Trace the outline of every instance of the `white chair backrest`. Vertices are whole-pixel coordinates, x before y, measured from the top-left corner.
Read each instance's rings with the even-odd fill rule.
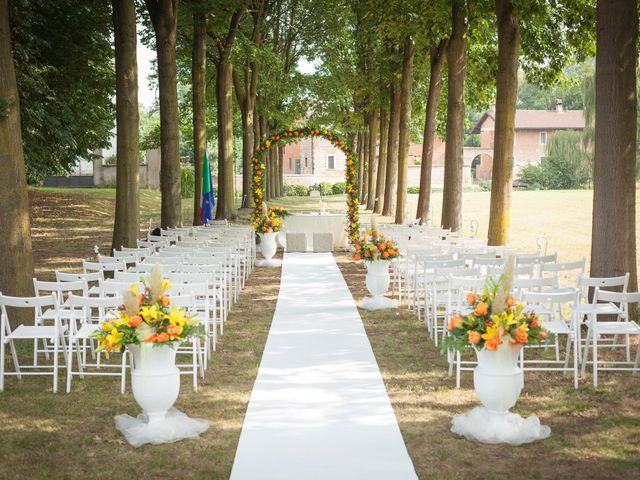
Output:
[[[146,276],[138,272],[134,272],[129,271],[125,272],[114,272],[114,276],[113,280],[119,282],[127,282],[138,283],[142,281],[142,278]]]
[[[541,265],[540,269],[541,276],[551,276],[556,282],[556,287],[560,287],[560,279],[570,279],[570,283],[572,287],[577,287],[579,278],[583,276],[585,265],[585,260],[584,258],[577,261],[560,263],[546,263]]]
[[[54,323],[57,328],[60,324],[58,310],[59,303],[56,292],[49,295],[34,297],[20,297],[8,296],[0,294],[0,312],[5,325],[5,333],[10,333],[11,327],[10,318],[7,311],[7,307],[23,309],[34,309],[34,320],[36,317],[35,312],[36,312],[45,308],[53,309],[56,314],[54,317]]]
[[[622,292],[626,292],[628,285],[630,274],[626,273],[626,275],[610,277],[593,277],[581,276],[578,281],[578,287],[583,290],[583,294],[588,292],[588,288],[596,288],[608,290],[613,289],[622,288]]]
[[[529,254],[516,255],[516,265],[523,265],[534,264],[539,265],[547,263],[553,263],[557,262],[557,253],[547,255]]]
[[[129,290],[132,286],[132,282],[126,282],[111,280],[106,280],[100,283],[100,296],[104,296],[123,295],[124,292]],[[142,284],[137,284],[141,292],[145,289]]]
[[[118,261],[119,262],[109,263],[92,262],[84,260],[82,262],[83,267],[83,271],[86,273],[98,271],[108,272],[121,271],[125,271],[127,267],[126,263]]]
[[[556,320],[561,319],[565,321],[572,320],[578,300],[579,293],[577,289],[562,289],[562,291],[536,292],[530,291],[522,291],[521,302],[525,303],[524,312],[531,312],[549,317],[549,320]]]
[[[104,279],[104,274],[102,270],[88,273],[72,273],[56,271],[56,280],[59,282],[70,282],[80,280],[84,280],[88,283],[94,282],[98,282]]]
[[[602,302],[612,303],[619,306],[623,313],[623,317],[628,321],[628,308],[629,304],[640,304],[640,292],[616,292],[605,290],[601,290],[596,287],[593,298],[593,303],[596,304]],[[594,315],[593,320],[597,319]]]
[[[79,296],[71,294],[68,298],[67,305],[73,310],[73,318],[83,323],[89,322],[94,323],[102,323],[107,319],[110,312],[115,314],[116,309],[123,303],[123,297],[116,295],[109,297],[99,297]],[[71,328],[75,331],[75,322],[71,322]],[[92,314],[95,309],[97,315]]]
[[[36,296],[42,296],[43,294],[55,292],[61,301],[69,294],[73,292],[80,292],[87,296],[88,290],[88,285],[87,281],[83,279],[65,282],[66,281],[41,281],[34,278],[33,280],[34,288]]]
[[[553,288],[554,282],[552,278],[523,278],[515,277],[513,283],[513,291],[521,296],[525,292],[531,291],[532,292],[541,292],[545,288]]]

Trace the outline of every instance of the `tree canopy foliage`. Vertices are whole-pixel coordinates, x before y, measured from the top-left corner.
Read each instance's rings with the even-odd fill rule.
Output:
[[[77,163],[78,159],[90,159],[94,149],[108,147],[115,116],[113,97],[115,90],[113,63],[111,10],[109,2],[94,0],[79,2],[71,0],[17,0],[9,2],[13,52],[21,107],[23,140],[28,179],[33,182],[48,174],[64,173]]]

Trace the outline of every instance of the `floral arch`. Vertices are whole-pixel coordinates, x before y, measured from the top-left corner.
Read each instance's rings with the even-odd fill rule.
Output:
[[[329,129],[306,127],[296,129],[292,128],[271,136],[259,147],[252,157],[254,210],[254,217],[258,216],[261,212],[264,199],[266,163],[265,154],[271,147],[291,143],[302,138],[315,136],[324,138],[344,152],[346,157],[345,168],[345,177],[347,202],[347,236],[352,244],[359,239],[359,225],[358,208],[359,202],[357,188],[357,161],[348,143]]]

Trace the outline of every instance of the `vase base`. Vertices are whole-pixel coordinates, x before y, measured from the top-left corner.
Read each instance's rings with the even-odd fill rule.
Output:
[[[371,311],[386,309],[393,309],[397,308],[397,304],[393,300],[383,296],[378,297],[366,297],[360,302],[359,307],[366,310]]]
[[[145,414],[141,414],[136,418],[123,414],[115,416],[116,427],[133,447],[139,447],[145,444],[158,444],[171,443],[190,438],[196,438],[207,430],[209,426],[209,422],[204,420],[193,419],[173,407],[166,414],[164,419],[150,422]]]
[[[278,259],[272,259],[268,260],[265,259],[261,260],[256,260],[255,262],[255,266],[258,267],[265,268],[280,267],[282,264],[282,260]]]
[[[519,445],[547,438],[551,433],[550,427],[541,424],[537,416],[533,415],[525,419],[521,416],[512,412],[500,413],[491,412],[484,407],[476,407],[468,412],[454,416],[452,423],[451,431],[468,439],[490,444],[506,443],[513,445]]]

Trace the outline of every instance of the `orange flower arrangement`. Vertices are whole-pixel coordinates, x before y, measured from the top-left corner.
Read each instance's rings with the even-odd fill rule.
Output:
[[[478,349],[485,348],[490,351],[495,351],[502,345],[507,345],[514,349],[522,346],[540,343],[548,339],[549,335],[535,313],[524,312],[524,305],[518,304],[509,292],[514,262],[510,261],[504,275],[497,282],[490,276],[485,284],[482,293],[468,292],[466,299],[472,313],[462,316],[458,314],[454,314],[448,324],[447,330],[448,334],[443,341],[443,350],[459,350],[471,347]]]

